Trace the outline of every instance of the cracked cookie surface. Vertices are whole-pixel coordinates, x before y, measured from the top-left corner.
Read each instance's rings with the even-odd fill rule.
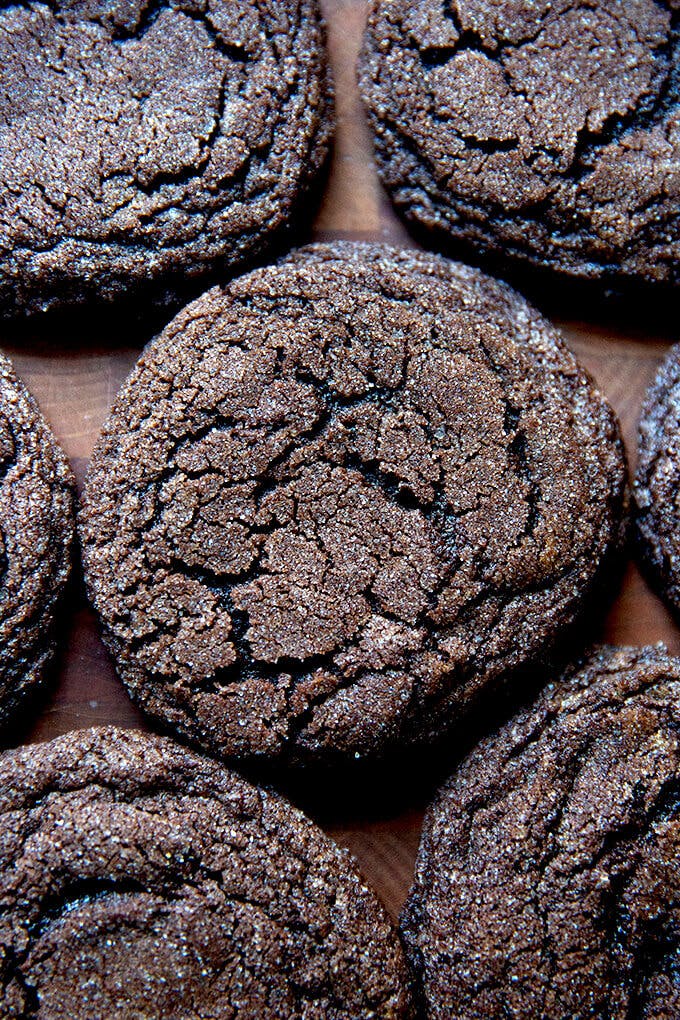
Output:
[[[360,87],[371,118],[380,175],[396,205],[410,222],[503,258],[515,258],[580,277],[680,282],[680,5],[674,0],[542,0],[536,3],[513,0],[373,0],[360,67]]]
[[[148,292],[255,256],[289,220],[326,156],[331,129],[330,84],[325,62],[323,29],[315,0],[53,0],[0,6],[0,59],[5,87],[0,96],[0,179],[0,315],[96,299],[110,300],[140,288]]]
[[[0,728],[13,720],[24,699],[38,688],[44,679],[56,651],[55,624],[62,596],[71,572],[71,557],[75,528],[74,483],[69,465],[34,400],[16,375],[8,358],[0,353]]]
[[[411,1015],[405,963],[396,931],[374,893],[365,886],[352,857],[286,801],[164,738],[108,728],[73,732],[50,743],[23,748],[0,755],[0,1006],[4,1018],[115,1017],[119,1020],[278,1018],[301,1020],[344,1020],[348,1017],[404,1020]]]
[[[133,697],[153,718],[219,754],[311,757],[328,753],[371,754],[397,743],[431,741],[468,708],[488,685],[538,654],[573,620],[619,535],[626,475],[615,415],[553,329],[512,290],[466,267],[423,253],[347,243],[310,246],[279,264],[210,291],[183,311],[146,350],[119,395],[92,458],[82,507],[81,532],[87,585],[120,674]]]
[[[629,1020],[675,1020],[680,1014],[678,895],[680,884],[680,662],[659,646],[641,649],[604,647],[543,692],[537,702],[476,748],[441,791],[426,817],[413,887],[402,917],[402,931],[422,996],[425,1015],[433,1019],[509,1016],[531,1020]]]
[[[680,346],[676,345],[670,349],[646,395],[641,414],[638,447],[638,462],[634,490],[636,509],[636,525],[641,555],[653,578],[654,583],[676,611],[680,611],[680,508],[678,504],[678,492],[680,488]]]

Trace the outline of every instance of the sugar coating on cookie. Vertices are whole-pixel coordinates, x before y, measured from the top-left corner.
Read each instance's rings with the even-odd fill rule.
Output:
[[[406,969],[397,933],[374,893],[364,883],[351,856],[277,794],[261,789],[167,739],[136,732],[108,728],[73,732],[48,743],[8,752],[0,757],[0,977],[0,1007],[4,1017],[115,1017],[120,1020],[248,1018],[252,1020],[346,1020],[347,1016],[404,1020],[411,1015]]]
[[[678,983],[680,852],[679,790],[680,662],[659,646],[644,648],[602,648],[545,690],[536,703],[475,749],[441,791],[426,817],[413,887],[402,917],[402,931],[425,1011],[432,1020],[511,1016],[523,1020],[570,1020],[574,1018],[673,1020],[680,1014],[680,987]]]
[[[132,695],[152,717],[219,754],[307,757],[328,753],[369,754],[399,743],[431,741],[471,706],[491,683],[544,650],[575,617],[619,537],[626,470],[616,418],[554,330],[513,291],[473,270],[426,254],[350,243],[312,246],[276,266],[256,271],[190,304],[148,347],[119,395],[94,453],[84,495],[81,530],[86,581],[120,674]]]
[[[0,314],[120,297],[145,287],[148,293],[219,267],[228,269],[259,252],[290,219],[327,154],[332,121],[322,25],[316,0],[115,0],[60,0],[54,3],[11,4],[0,7],[0,58],[4,87],[0,96],[0,175],[4,184],[0,204]]]
[[[518,259],[580,277],[678,282],[680,278],[680,89],[679,10],[676,0],[537,0],[372,0],[360,69],[360,88],[371,119],[380,174],[398,209],[415,225],[501,257]]]
[[[75,526],[74,482],[68,462],[34,400],[17,376],[8,358],[0,355],[0,727],[14,720],[27,696],[35,692],[45,679],[56,650],[55,624],[70,573]]]

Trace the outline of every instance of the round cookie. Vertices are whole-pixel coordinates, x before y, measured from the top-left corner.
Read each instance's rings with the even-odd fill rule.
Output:
[[[0,208],[0,315],[96,300],[109,301],[138,289],[161,291],[211,270],[234,265],[258,254],[291,219],[327,154],[332,125],[330,80],[325,61],[323,28],[316,0],[61,0],[0,6],[0,61],[6,86],[0,97],[0,175],[4,184]]]
[[[121,1020],[179,1017],[188,1020],[229,1018],[323,1020],[370,1017],[397,1020],[411,1016],[407,971],[397,934],[381,904],[359,875],[354,859],[279,795],[259,788],[169,740],[137,732],[106,728],[72,732],[48,743],[8,752],[0,757],[0,944],[1,1004],[3,1017],[114,1017]]]
[[[87,585],[120,674],[134,699],[157,721],[220,755],[307,758],[337,752],[359,756],[402,743],[431,741],[463,714],[492,683],[542,652],[573,621],[620,532],[626,468],[615,415],[553,329],[512,290],[468,268],[434,256],[369,244],[312,245],[277,266],[256,271],[190,304],[146,349],[116,401],[94,452],[84,494],[81,531]]]
[[[0,353],[0,729],[13,720],[20,705],[44,680],[56,649],[55,624],[62,596],[71,572],[71,555],[75,529],[74,481],[66,459],[32,397],[15,374],[9,359]]]
[[[540,0],[530,3],[518,0],[373,0],[360,67],[360,88],[371,119],[380,176],[398,209],[411,224],[502,258],[512,258],[579,277],[680,282],[680,7],[677,0]]]
[[[535,704],[474,750],[442,790],[426,816],[414,885],[402,917],[402,931],[428,1019],[503,1017],[531,1020],[627,1020],[675,1020],[680,1014],[680,821],[678,796],[680,789],[680,663],[659,647],[597,649],[583,665],[546,689]]]
[[[680,611],[680,507],[678,499],[680,484],[680,345],[675,345],[668,353],[647,393],[642,411],[639,431],[638,462],[634,490],[636,509],[636,522],[639,550],[656,586],[676,611]]]

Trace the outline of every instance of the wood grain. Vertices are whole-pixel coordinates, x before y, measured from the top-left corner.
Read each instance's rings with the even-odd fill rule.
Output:
[[[116,392],[152,331],[135,321],[111,323],[111,315],[104,311],[100,319],[67,318],[47,330],[39,325],[6,327],[0,340],[40,404],[71,460],[80,483],[98,432]],[[410,884],[424,808],[442,771],[410,763],[407,783],[399,772],[380,771],[368,782],[356,775],[308,778],[273,776],[339,841],[356,853],[365,873],[394,915],[398,913]],[[372,159],[369,133],[355,85],[355,66],[365,18],[364,0],[323,0],[336,85],[338,123],[334,155],[321,207],[308,213],[314,236],[321,238],[351,237],[412,244],[379,185]],[[644,304],[629,316],[605,299],[582,303],[595,311],[574,316],[581,308],[571,288],[551,288],[550,294],[532,282],[526,287],[533,301],[555,320],[619,413],[631,461],[642,394],[673,337],[674,322]],[[105,723],[145,727],[141,715],[126,696],[100,640],[92,612],[86,607],[81,586],[76,584],[64,648],[52,688],[38,717],[11,734],[11,742],[46,739],[72,728]],[[613,605],[595,623],[595,635],[609,641],[636,643],[661,641],[680,654],[680,630],[630,562]],[[645,325],[653,318],[654,333]]]

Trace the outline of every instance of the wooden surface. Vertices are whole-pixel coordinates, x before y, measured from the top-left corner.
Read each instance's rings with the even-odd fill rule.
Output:
[[[0,341],[51,423],[82,482],[91,449],[114,396],[150,335],[133,322],[120,324],[105,310],[100,321],[66,317],[57,325],[12,326],[0,333]],[[365,873],[394,915],[398,913],[410,883],[424,807],[442,773],[416,761],[409,764],[405,772],[379,771],[367,781],[354,775],[302,778],[287,791],[339,841],[355,852]],[[579,298],[573,289],[557,285],[546,291],[533,281],[521,289],[559,326],[619,413],[631,461],[641,399],[661,357],[674,337],[672,318],[648,295],[621,308],[619,302]],[[354,69],[365,17],[364,0],[322,0],[328,23],[330,52],[336,80],[338,124],[334,157],[320,209],[309,211],[315,237],[358,237],[410,244],[407,232],[394,215],[374,173],[368,131],[355,86]],[[41,715],[13,733],[11,743],[46,739],[73,728],[106,723],[144,727],[142,716],[130,702],[99,639],[96,622],[78,584],[52,691],[44,699]],[[680,631],[630,562],[615,601],[593,624],[596,637],[619,643],[663,642],[680,654]],[[647,331],[650,320],[654,322],[652,336]],[[275,781],[287,782],[287,777],[273,776]]]

